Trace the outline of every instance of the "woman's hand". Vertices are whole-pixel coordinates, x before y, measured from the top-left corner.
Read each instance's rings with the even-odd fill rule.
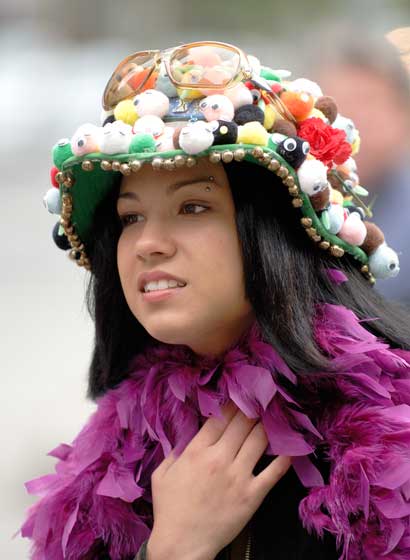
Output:
[[[152,474],[152,487],[154,524],[147,548],[147,560],[163,560],[173,558],[180,560],[211,560],[240,533],[270,490],[287,471],[292,462],[289,457],[279,456],[257,476],[253,475],[253,469],[269,444],[261,422],[248,419],[231,401],[222,409],[224,419],[209,418],[177,459],[172,451]]]

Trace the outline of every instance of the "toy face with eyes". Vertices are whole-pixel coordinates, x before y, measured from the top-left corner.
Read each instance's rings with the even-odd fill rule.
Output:
[[[116,122],[106,124],[103,128],[103,134],[101,144],[101,152],[109,154],[124,153],[128,152],[132,137],[132,130],[131,126],[120,121],[114,121]]]
[[[199,107],[208,122],[215,120],[224,120],[229,121],[233,120],[234,114],[234,108],[233,104],[229,98],[223,95],[212,95],[207,97],[202,101],[200,102]]]
[[[149,115],[154,115],[160,117],[162,117],[166,115],[169,109],[169,99],[165,94],[159,91],[151,89],[149,89],[135,96],[133,100],[134,107],[138,117]]]
[[[101,132],[101,128],[88,123],[79,127],[71,139],[71,148],[74,155],[79,156],[94,152],[100,151]]]
[[[137,120],[133,128],[133,133],[136,134],[140,133],[151,134],[155,139],[159,137],[163,132],[165,127],[165,123],[158,116],[150,115],[146,115]]]
[[[280,142],[277,147],[277,152],[296,170],[305,160],[308,153],[309,153],[310,147],[308,142],[298,137],[289,137]]]
[[[184,151],[189,154],[196,154],[208,148],[213,144],[214,138],[213,132],[215,125],[214,123],[207,123],[203,121],[199,121],[191,123],[182,128],[179,138],[179,144]]]

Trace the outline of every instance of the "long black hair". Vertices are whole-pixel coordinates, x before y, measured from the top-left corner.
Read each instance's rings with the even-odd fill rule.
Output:
[[[314,304],[323,302],[343,305],[355,312],[360,318],[378,318],[362,324],[374,334],[396,347],[410,349],[410,322],[407,310],[398,304],[386,301],[362,275],[354,261],[347,256],[339,259],[318,248],[307,236],[300,223],[300,211],[293,208],[287,190],[276,176],[266,169],[253,164],[233,162],[225,166],[231,189],[236,212],[237,229],[242,248],[246,294],[252,306],[264,339],[278,351],[291,369],[301,374],[325,370],[328,364],[326,357],[315,344],[313,330]],[[131,358],[143,350],[152,338],[129,310],[120,283],[116,258],[116,250],[121,228],[116,212],[116,203],[120,181],[96,210],[91,241],[88,251],[92,270],[87,291],[87,305],[95,324],[95,341],[89,372],[88,396],[93,399],[120,383],[127,375],[127,368]],[[333,283],[324,269],[331,267],[340,268],[350,280],[341,284]]]

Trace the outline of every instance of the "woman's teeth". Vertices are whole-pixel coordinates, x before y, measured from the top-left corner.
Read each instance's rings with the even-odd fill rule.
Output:
[[[148,292],[158,290],[162,290],[170,288],[180,287],[184,287],[186,284],[182,282],[179,282],[175,280],[160,280],[158,281],[152,281],[148,283],[144,286],[144,292]]]

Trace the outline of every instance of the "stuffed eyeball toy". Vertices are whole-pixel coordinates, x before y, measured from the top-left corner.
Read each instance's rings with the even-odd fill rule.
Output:
[[[298,177],[301,190],[310,197],[325,189],[328,187],[327,172],[327,167],[320,161],[316,159],[306,159],[299,168],[297,172]]]
[[[101,132],[101,128],[89,123],[86,123],[78,128],[71,139],[71,148],[74,155],[78,156],[82,156],[86,154],[100,151]]]
[[[383,279],[397,276],[400,270],[398,255],[394,250],[388,247],[386,243],[382,243],[369,257],[369,267],[374,277]]]
[[[211,124],[203,121],[195,121],[197,122],[189,123],[181,129],[179,137],[179,144],[182,150],[191,155],[197,154],[207,149],[212,145],[214,140],[213,127]]]
[[[205,98],[200,102],[199,107],[201,111],[205,117],[207,121],[220,120],[225,120],[229,121],[233,120],[235,110],[232,102],[226,95],[211,95]]]
[[[61,214],[61,200],[60,193],[58,188],[53,187],[48,190],[43,199],[43,203],[46,209],[52,214]]]
[[[135,134],[143,133],[146,134],[150,134],[156,139],[164,132],[165,124],[160,117],[153,115],[148,115],[142,117],[137,120],[133,127],[132,132]]]
[[[101,143],[101,152],[107,154],[128,153],[129,148],[132,138],[132,127],[129,125],[121,121],[114,121],[116,122],[106,124],[103,128],[103,133]]]
[[[162,118],[168,113],[169,107],[169,99],[163,92],[152,89],[148,89],[134,97],[133,104],[138,118],[149,115],[154,115]]]
[[[294,137],[289,137],[279,142],[277,146],[277,153],[280,155],[295,169],[299,168],[301,164],[305,161],[307,154],[309,153],[310,147],[309,143],[306,141],[296,136]]]

